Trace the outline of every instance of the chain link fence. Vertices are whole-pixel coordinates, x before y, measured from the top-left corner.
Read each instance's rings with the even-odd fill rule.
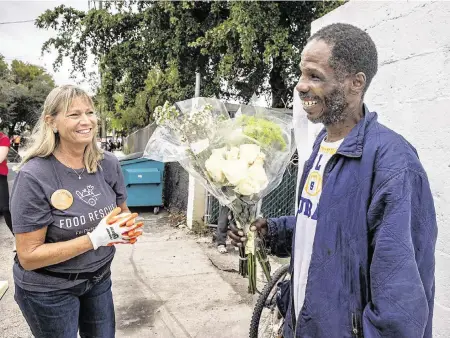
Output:
[[[263,199],[261,207],[261,215],[268,218],[273,218],[282,216],[295,215],[295,202],[297,181],[298,157],[296,152],[293,156],[283,176],[282,183]],[[219,204],[218,200],[208,193],[207,208],[205,220],[208,224],[217,224],[219,212]]]
[[[217,199],[214,197],[209,193],[207,193],[207,208],[206,212],[205,219],[206,224],[213,224],[217,225],[218,218],[219,214],[219,209],[220,205]]]
[[[262,216],[268,218],[274,218],[284,216],[295,215],[295,202],[297,182],[297,169],[298,163],[297,158],[297,154],[295,153],[284,174],[282,181],[278,187],[276,188],[262,200],[261,211]]]

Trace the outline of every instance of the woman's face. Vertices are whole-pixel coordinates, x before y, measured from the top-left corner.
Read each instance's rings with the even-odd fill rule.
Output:
[[[97,124],[97,118],[95,114],[94,109],[88,100],[83,97],[75,97],[70,105],[67,112],[60,111],[54,119],[53,125],[58,131],[61,143],[66,146],[73,147],[86,146],[91,143],[95,135]]]

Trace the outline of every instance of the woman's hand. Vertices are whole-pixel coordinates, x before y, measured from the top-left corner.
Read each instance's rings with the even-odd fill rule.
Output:
[[[96,228],[92,232],[88,233],[90,239],[95,250],[102,246],[109,246],[115,244],[131,244],[135,242],[137,237],[141,235],[143,231],[135,231],[144,224],[140,223],[135,224],[135,218],[139,215],[136,213],[126,213],[120,214],[121,210],[118,206],[112,212],[102,219]]]
[[[127,232],[122,236],[123,238],[128,240],[129,241],[125,244],[134,244],[137,240],[137,236],[138,237],[143,234],[143,233],[142,229],[138,229],[143,226],[143,222],[138,222],[134,228],[134,230],[131,230]],[[131,212],[128,211],[120,213],[120,214],[116,216],[112,216],[109,222],[111,224],[112,224],[124,217],[131,215]],[[126,222],[126,224],[122,226],[131,227],[135,224],[136,219],[134,218],[133,218]],[[123,242],[116,242],[108,244],[108,246],[110,246],[114,244],[124,244]]]

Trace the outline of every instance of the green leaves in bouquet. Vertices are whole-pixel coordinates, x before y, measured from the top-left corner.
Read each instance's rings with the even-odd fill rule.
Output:
[[[238,118],[240,123],[243,125],[243,133],[247,136],[252,138],[256,140],[264,147],[277,147],[284,151],[287,145],[285,140],[283,136],[282,130],[279,125],[269,120],[263,118],[259,118],[254,116],[243,115]]]

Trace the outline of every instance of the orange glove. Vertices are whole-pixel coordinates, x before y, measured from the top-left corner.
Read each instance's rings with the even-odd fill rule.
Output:
[[[132,220],[139,215],[136,213],[128,213],[121,217],[117,217],[122,209],[118,207],[101,220],[97,227],[91,232],[87,233],[92,243],[94,250],[96,250],[102,246],[110,246],[116,244],[131,244],[129,237],[123,239],[123,235],[136,228],[136,226]],[[133,225],[127,228],[126,224],[130,224],[131,220]]]
[[[138,222],[134,228],[135,229],[130,230],[127,232],[123,233],[122,237],[123,239],[127,239],[129,240],[131,244],[133,244],[137,241],[137,237],[141,236],[143,233],[142,229],[139,229],[145,224],[142,222]]]
[[[135,227],[131,230],[127,232],[122,233],[122,238],[129,241],[128,242],[129,244],[133,244],[137,241],[137,237],[141,236],[144,232],[141,230],[136,230],[141,227],[142,227],[144,223],[142,222],[138,222]],[[108,224],[112,224],[116,222],[121,219],[125,218],[131,215],[131,213],[129,212],[125,212],[117,215],[111,215],[111,217],[107,220]],[[132,218],[124,224],[121,225],[121,227],[130,227],[134,225],[135,223],[135,218]],[[113,242],[115,243],[111,243],[107,246],[110,246],[116,244],[125,244],[122,242]]]

